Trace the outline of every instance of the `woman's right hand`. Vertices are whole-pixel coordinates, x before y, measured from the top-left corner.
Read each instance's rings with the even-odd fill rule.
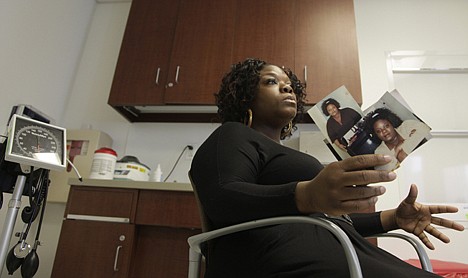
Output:
[[[375,183],[393,181],[396,177],[395,172],[380,170],[373,170],[374,166],[383,165],[391,161],[391,157],[382,155],[369,154],[367,155],[354,156],[328,165],[312,180],[299,182],[296,188],[296,201],[298,209],[303,213],[321,212],[336,216],[360,211],[374,206],[377,201],[377,197],[385,193],[385,187],[381,186],[368,186],[368,184]]]

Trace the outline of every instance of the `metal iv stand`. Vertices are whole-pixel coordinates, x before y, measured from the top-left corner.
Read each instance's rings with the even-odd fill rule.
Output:
[[[26,181],[26,177],[22,175],[18,175],[12,196],[8,204],[8,210],[5,223],[0,240],[0,275],[2,274],[8,252],[9,247],[17,216],[19,210],[21,206],[21,199],[24,187]]]

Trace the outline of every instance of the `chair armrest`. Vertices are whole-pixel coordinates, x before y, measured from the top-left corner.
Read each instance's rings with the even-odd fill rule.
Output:
[[[407,235],[402,234],[398,233],[380,233],[382,234],[378,234],[367,237],[370,238],[389,237],[402,239],[404,240],[411,244],[415,250],[419,258],[422,268],[427,271],[432,272],[433,272],[433,270],[432,265],[425,249],[422,243],[421,243],[417,240]]]
[[[303,216],[284,216],[282,217],[276,217],[252,221],[247,222],[195,235],[188,238],[188,243],[190,247],[190,258],[191,262],[199,261],[201,254],[201,244],[209,240],[226,235],[255,228],[281,224],[296,223],[306,223],[320,226],[332,232],[338,239],[343,246],[348,263],[348,267],[350,272],[350,278],[362,277],[360,264],[354,247],[345,232],[338,226],[332,222],[323,218]]]

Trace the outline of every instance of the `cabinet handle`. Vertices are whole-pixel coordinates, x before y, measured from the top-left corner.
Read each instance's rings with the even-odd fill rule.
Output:
[[[85,215],[71,214],[67,214],[66,219],[75,220],[81,220],[96,221],[107,222],[126,223],[130,223],[130,219],[129,218],[119,217],[109,217],[103,216]]]
[[[304,82],[306,85],[307,81],[307,74],[308,76],[307,71],[307,65],[305,65],[304,68]]]
[[[118,245],[116,250],[114,264],[114,271],[119,271],[119,269],[117,268],[119,253],[120,253],[120,249],[123,247],[120,245]]]
[[[159,85],[159,80],[160,72],[160,68],[158,67],[156,75],[155,84],[158,85]]]
[[[178,84],[178,80],[180,67],[181,66],[177,66],[175,79],[175,83]]]

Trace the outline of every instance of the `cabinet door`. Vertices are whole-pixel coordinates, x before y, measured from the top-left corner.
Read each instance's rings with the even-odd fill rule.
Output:
[[[51,277],[83,278],[84,277],[90,278],[115,277],[128,277],[130,265],[130,261],[133,249],[135,226],[131,224],[125,224],[93,221],[65,220],[63,223]]]
[[[294,6],[296,1],[286,0],[258,0],[254,1],[248,0],[239,0],[238,5],[234,41],[233,58],[234,62],[239,62],[249,58],[259,58],[273,64],[294,68],[294,27],[296,18]]]
[[[169,63],[177,17],[179,0],[167,0],[163,1],[145,0],[134,0],[132,3],[122,43],[109,98],[109,104],[114,106],[129,105],[156,105],[164,103],[163,97],[168,73]]]
[[[345,85],[358,103],[362,103],[360,76],[357,44],[353,0],[335,0],[331,1],[313,0],[296,0],[296,43],[295,47],[296,59],[295,72],[301,80],[307,79],[308,103],[314,104],[339,87]]]
[[[218,90],[222,77],[229,69],[232,59],[233,36],[236,0],[182,0],[180,6],[174,41],[172,51],[167,88],[164,99],[166,104],[214,104],[214,93]]]
[[[184,278],[188,276],[189,246],[187,242],[188,237],[201,233],[201,230],[195,229],[195,230],[179,228],[172,228],[156,226],[139,226],[138,237],[137,241],[135,245],[135,249],[130,277],[152,277],[175,278]]]

